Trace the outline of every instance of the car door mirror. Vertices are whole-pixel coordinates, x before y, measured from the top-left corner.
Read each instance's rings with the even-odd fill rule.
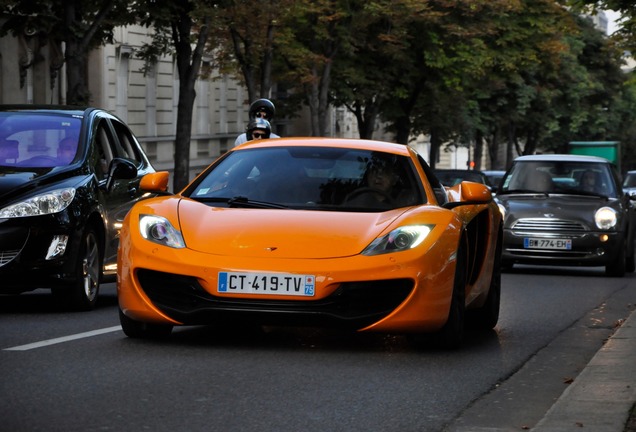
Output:
[[[490,189],[485,184],[466,181],[462,181],[460,184],[447,188],[448,192],[454,196],[454,200],[443,205],[443,207],[449,209],[463,205],[485,204],[491,202],[493,198]]]
[[[169,179],[169,172],[165,171],[160,171],[147,174],[142,177],[140,184],[140,189],[144,191],[151,192],[163,193],[167,192]]]
[[[105,187],[106,191],[110,191],[112,188],[115,180],[122,179],[134,179],[137,175],[137,168],[134,163],[128,160],[120,158],[114,158],[110,163],[106,180]]]

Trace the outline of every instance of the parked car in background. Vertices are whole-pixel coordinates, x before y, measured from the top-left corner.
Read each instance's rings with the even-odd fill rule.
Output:
[[[623,179],[623,185],[622,183],[623,191],[628,195],[632,196],[636,195],[636,170],[631,170],[626,173]]]
[[[487,176],[483,172],[478,170],[456,169],[434,169],[434,172],[437,177],[444,186],[452,187],[464,181],[468,181],[485,184],[490,188],[492,188]]]
[[[483,172],[486,176],[491,187],[491,192],[496,193],[504,176],[506,172],[505,170],[484,170]]]
[[[54,295],[78,310],[88,310],[96,305],[100,282],[114,279],[116,272],[116,258],[120,225],[132,204],[147,196],[144,183],[156,190],[166,189],[169,173],[156,173],[130,129],[118,118],[101,109],[27,105],[29,106],[0,106],[0,281],[0,294],[14,294],[39,288],[51,288]],[[142,184],[143,175],[149,176]]]
[[[435,177],[424,160],[407,146],[376,141],[317,138],[283,138],[251,141],[225,153],[178,195],[149,199],[135,205],[123,222],[118,269],[118,294],[121,326],[128,337],[168,336],[174,326],[210,324],[225,329],[240,323],[310,326],[337,326],[350,330],[417,334],[434,332],[445,347],[457,347],[462,341],[465,309],[474,309],[475,326],[490,329],[498,322],[500,289],[499,267],[501,215],[486,186],[465,182],[447,190]]]
[[[496,199],[504,216],[504,228],[502,265],[508,267],[518,263],[545,265],[586,266],[604,266],[608,276],[620,276],[635,270],[634,244],[636,221],[629,197],[622,191],[618,169],[606,159],[592,156],[562,155],[535,155],[518,157],[504,178]]]

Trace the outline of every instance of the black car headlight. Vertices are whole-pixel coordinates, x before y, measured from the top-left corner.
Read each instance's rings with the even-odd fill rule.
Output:
[[[598,209],[595,213],[594,218],[596,225],[599,229],[603,229],[607,230],[615,227],[617,223],[617,212],[613,208],[607,207],[603,207]]]
[[[423,242],[432,230],[433,226],[429,225],[412,225],[397,228],[384,236],[378,238],[374,241],[362,251],[362,255],[375,255],[402,251],[414,248]]]
[[[43,193],[30,198],[18,203],[0,209],[0,218],[14,218],[36,216],[58,213],[66,209],[72,201],[76,192],[75,188],[64,188]]]
[[[152,215],[140,215],[139,224],[140,233],[143,238],[155,243],[174,248],[185,248],[185,243],[181,234],[178,230],[174,228],[168,220],[160,216]]]

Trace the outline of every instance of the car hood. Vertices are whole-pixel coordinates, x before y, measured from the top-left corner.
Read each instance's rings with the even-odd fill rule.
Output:
[[[191,200],[181,200],[178,213],[182,235],[188,248],[211,254],[250,257],[273,257],[272,252],[278,258],[321,259],[350,256],[358,254],[374,239],[390,226],[405,210],[401,209],[380,213],[363,213],[293,210],[228,208],[211,207]]]
[[[593,224],[596,210],[605,206],[617,209],[620,204],[618,200],[600,197],[577,195],[564,195],[518,194],[506,194],[504,195],[497,195],[496,200],[506,209],[506,225],[519,219],[532,218],[544,218],[574,220],[583,222],[587,224]]]
[[[56,180],[58,176],[59,169],[52,168],[24,169],[16,169],[5,167],[0,167],[0,203],[4,202],[12,197],[20,195],[31,189],[44,185]]]
[[[75,184],[77,179],[71,179],[75,176],[83,176],[77,168],[70,166],[69,167],[16,169],[5,167],[0,167],[0,205],[9,202],[33,191],[40,190],[44,191],[48,187],[63,187]]]

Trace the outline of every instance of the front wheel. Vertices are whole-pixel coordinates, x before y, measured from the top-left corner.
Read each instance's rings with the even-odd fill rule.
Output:
[[[607,276],[614,277],[622,277],[625,275],[627,266],[626,259],[625,246],[624,242],[619,245],[619,252],[613,262],[607,265],[605,273]]]
[[[466,278],[466,268],[467,258],[463,248],[461,246],[457,252],[456,268],[455,273],[453,290],[448,318],[445,324],[436,335],[437,342],[442,347],[446,349],[455,349],[460,347],[463,341],[465,321],[465,300]]]
[[[498,321],[500,309],[501,289],[501,267],[500,263],[501,249],[501,239],[499,239],[496,249],[488,295],[484,305],[472,312],[475,326],[482,330],[490,330],[494,328]]]
[[[86,311],[94,309],[97,301],[99,290],[102,261],[102,253],[98,236],[95,230],[91,227],[87,227],[82,237],[75,267],[75,275],[74,279],[67,287],[53,289],[53,295],[68,304],[75,310],[82,311]]]
[[[126,335],[131,338],[148,339],[156,339],[168,337],[172,331],[173,326],[166,324],[156,324],[137,321],[125,315],[119,307],[119,318],[122,329]]]

